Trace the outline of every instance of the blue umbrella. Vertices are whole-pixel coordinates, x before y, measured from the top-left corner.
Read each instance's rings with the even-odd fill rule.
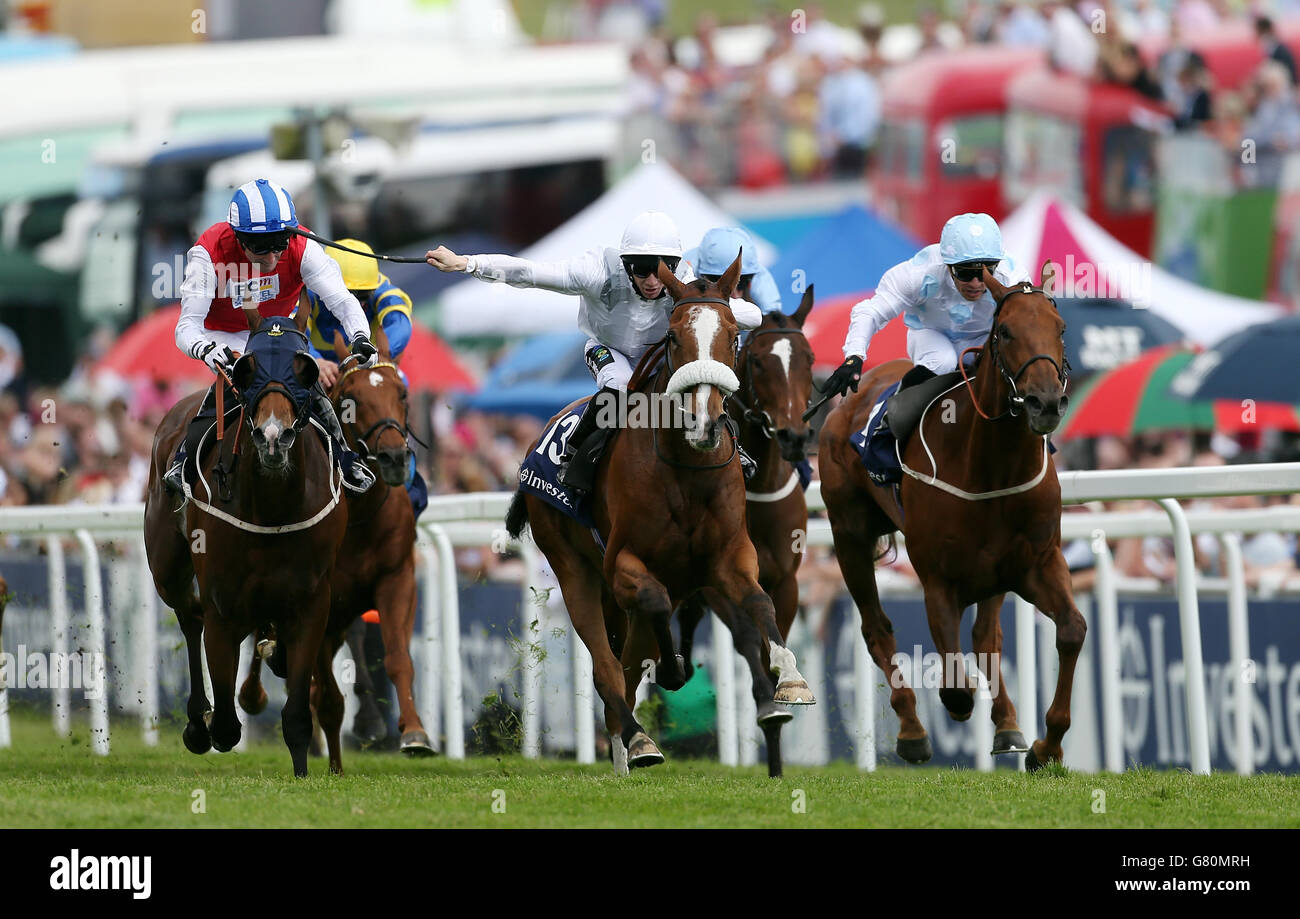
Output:
[[[594,392],[595,384],[586,366],[584,354],[585,334],[574,331],[541,334],[529,339],[514,348],[491,371],[478,392],[461,403],[465,409],[504,414],[525,414],[547,420],[565,406]]]
[[[1169,389],[1176,395],[1196,400],[1217,399],[1252,399],[1258,402],[1300,404],[1300,316],[1292,316],[1270,322],[1255,324],[1231,335],[1201,353],[1172,380]]]
[[[1181,342],[1185,336],[1177,327],[1148,310],[1136,309],[1123,300],[1091,298],[1057,298],[1057,306],[1067,325],[1065,342],[1067,355],[1075,373],[1082,375],[1108,370],[1134,360],[1142,353],[1158,346]]]

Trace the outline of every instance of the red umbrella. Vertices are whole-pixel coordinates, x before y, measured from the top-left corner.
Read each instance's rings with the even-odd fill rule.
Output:
[[[473,378],[458,360],[452,350],[436,335],[417,323],[413,322],[411,336],[400,357],[400,365],[412,390],[432,390],[442,392],[453,390],[475,391],[477,386]]]
[[[133,324],[117,341],[99,363],[96,369],[111,371],[125,378],[148,377],[154,380],[169,382],[192,381],[207,384],[212,383],[213,375],[205,364],[182,353],[176,346],[174,336],[176,323],[180,315],[180,306],[177,304],[161,308]]]
[[[814,352],[816,370],[834,370],[843,362],[843,347],[849,326],[852,308],[858,302],[872,293],[865,293],[836,297],[814,307],[804,325],[804,331]],[[901,316],[892,320],[872,338],[864,368],[868,369],[889,361],[907,357],[906,335],[907,331]]]

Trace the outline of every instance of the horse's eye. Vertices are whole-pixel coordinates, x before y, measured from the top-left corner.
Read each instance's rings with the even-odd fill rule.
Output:
[[[677,344],[677,337],[674,331],[670,330],[667,333],[667,339],[670,344]]]
[[[1005,325],[1000,325],[998,329],[998,333],[1000,337],[1008,341],[1013,340],[1014,337]]]

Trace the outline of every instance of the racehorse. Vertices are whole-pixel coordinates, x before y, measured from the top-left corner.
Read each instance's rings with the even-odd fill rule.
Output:
[[[369,368],[356,365],[340,373],[330,393],[350,447],[375,467],[379,481],[363,494],[348,493],[348,525],[331,584],[331,612],[322,654],[331,663],[351,624],[367,609],[378,609],[385,648],[384,665],[398,695],[401,751],[410,755],[431,755],[434,751],[415,706],[413,694],[413,666],[409,651],[415,616],[415,516],[404,486],[408,469],[407,390],[392,359],[386,335],[378,329],[375,342],[380,362]],[[266,695],[260,683],[261,655],[255,655],[239,695],[241,707],[256,715],[266,706]],[[322,717],[328,748],[335,751],[340,740],[336,731],[332,738]],[[364,654],[353,654],[358,678],[366,666]],[[341,334],[335,333],[336,354],[348,350]]]
[[[325,701],[321,719],[343,720],[343,700],[321,646],[330,609],[331,577],[347,525],[347,503],[342,500],[341,478],[324,439],[310,429],[308,392],[319,373],[302,334],[307,316],[302,310],[297,321],[261,318],[255,310],[244,310],[251,330],[246,351],[236,363],[231,376],[239,416],[209,457],[196,452],[199,481],[178,513],[161,477],[201,400],[199,393],[180,401],[166,414],[154,438],[145,514],[145,538],[149,563],[159,595],[176,613],[186,640],[191,684],[183,742],[191,752],[230,751],[241,738],[241,725],[235,711],[235,683],[240,641],[255,629],[274,629],[281,642],[271,668],[286,679],[287,701],[282,711],[283,735],[291,755],[295,777],[307,776],[307,748],[313,732],[309,696],[314,669]],[[206,645],[215,708],[211,711],[204,691],[201,638]],[[219,467],[230,490],[209,485]],[[240,459],[241,446],[252,443],[252,455]],[[331,768],[340,771],[341,762],[332,750]]]
[[[661,263],[658,274],[675,302],[666,338],[642,357],[628,386],[629,393],[680,399],[691,406],[690,424],[670,425],[628,426],[614,437],[599,465],[592,497],[594,521],[605,551],[585,526],[522,490],[516,493],[506,518],[507,529],[516,539],[530,522],[534,539],[556,573],[572,623],[593,657],[595,687],[604,702],[616,773],[663,762],[663,755],[635,718],[632,705],[644,669],[654,666],[654,680],[666,689],[679,689],[686,681],[684,659],[675,651],[670,628],[671,613],[689,594],[703,590],[706,603],[730,626],[735,646],[750,665],[759,723],[771,733],[792,715],[776,704],[814,701],[776,625],[773,601],[759,588],[757,555],[745,529],[744,482],[733,432],[723,418],[723,395],[739,388],[734,369],[739,331],[728,303],[741,269],[739,257],[717,282],[679,282]]]
[[[746,487],[747,531],[758,555],[760,587],[774,600],[777,627],[786,640],[798,609],[799,593],[797,573],[802,560],[807,523],[807,505],[795,464],[805,459],[812,428],[800,417],[811,396],[813,352],[801,328],[814,303],[812,285],[805,290],[799,307],[791,316],[769,312],[760,326],[749,333],[738,359],[740,387],[727,402],[739,410],[740,445],[757,463],[757,471]],[[691,658],[694,630],[708,609],[697,594],[687,600],[678,613],[688,678],[694,673]],[[782,774],[778,732],[774,732],[767,745],[769,772],[774,776]]]
[[[978,355],[975,374],[936,396],[943,406],[927,412],[900,455],[907,474],[900,484],[901,508],[890,487],[873,485],[849,441],[850,435],[863,429],[878,395],[910,367],[907,361],[888,362],[863,375],[858,392],[845,399],[829,416],[819,439],[822,489],[842,573],[862,616],[862,632],[872,657],[889,679],[891,705],[901,721],[896,750],[906,762],[926,762],[932,754],[931,743],[915,712],[915,697],[895,662],[896,642],[879,600],[872,557],[880,539],[892,545],[895,531],[903,530],[910,560],[921,580],[930,632],[945,665],[940,698],[953,720],[967,721],[975,704],[971,684],[961,663],[959,629],[963,609],[978,604],[971,637],[978,659],[997,671],[991,716],[996,729],[993,753],[1026,752],[1027,769],[1062,760],[1061,740],[1069,726],[1073,673],[1087,627],[1073,601],[1068,568],[1060,549],[1061,492],[1045,438],[1058,426],[1068,400],[1065,394],[1064,323],[1049,295],[1055,272],[1050,261],[1044,264],[1039,289],[1026,284],[1004,288],[987,270],[983,278],[997,305],[989,337]],[[1000,610],[1007,591],[1013,591],[1046,613],[1056,624],[1059,673],[1054,699],[1046,714],[1047,736],[1027,747],[1001,674]]]

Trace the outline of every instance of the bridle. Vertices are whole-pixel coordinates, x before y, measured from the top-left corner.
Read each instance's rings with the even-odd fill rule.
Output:
[[[738,391],[727,396],[742,410],[742,419],[747,423],[754,424],[767,439],[775,438],[775,423],[768,411],[748,407]],[[749,349],[749,343],[761,335],[776,334],[802,334],[802,329],[796,328],[755,329],[749,333],[745,346],[741,350],[745,358],[745,374],[741,386],[748,385],[752,390],[752,375],[751,368],[756,358]]]
[[[355,437],[357,455],[364,461],[378,458],[369,446],[368,441],[372,436],[377,434],[381,436],[384,431],[391,428],[402,434],[405,446],[405,438],[410,437],[423,446],[428,447],[408,428],[406,419],[399,421],[394,418],[386,416],[375,422],[359,435]],[[395,363],[381,360],[368,368],[358,364],[340,375],[335,385],[338,389],[338,399],[344,396],[342,385],[346,378],[361,369],[372,370],[387,367],[397,372],[399,369]],[[354,433],[358,429],[355,421],[346,422]],[[406,403],[403,397],[404,408]]]
[[[996,303],[988,347],[995,367],[1006,381],[1010,390],[1007,410],[995,417],[988,416],[979,405],[962,359],[970,351],[980,352],[981,348],[969,348],[964,350],[958,361],[958,365],[976,411],[986,420],[996,421],[1006,417],[1017,417],[1024,406],[1025,397],[1018,391],[1017,382],[1031,365],[1040,360],[1046,360],[1054,366],[1063,391],[1067,385],[1071,367],[1065,354],[1059,364],[1053,356],[1043,353],[1034,355],[1025,361],[1014,375],[1008,371],[999,348],[998,321],[1001,309],[1006,300],[1016,294],[1044,294],[1056,310],[1056,301],[1040,287],[1035,287],[1026,282],[1006,290]]]
[[[724,410],[718,418],[730,435],[733,449],[724,461],[710,464],[693,464],[680,462],[664,454],[658,444],[656,427],[651,427],[652,441],[657,457],[662,461],[675,468],[702,471],[722,468],[730,464],[737,457],[739,446],[738,432],[735,422],[725,411],[726,401],[724,397]],[[680,306],[692,304],[709,304],[730,307],[729,301],[716,297],[692,297],[675,302],[670,314],[670,318]],[[671,348],[672,343],[666,334],[663,340],[664,344],[665,368],[659,372],[661,376],[665,369],[671,378],[677,368],[673,367]],[[736,358],[739,354],[740,346],[737,340]]]

